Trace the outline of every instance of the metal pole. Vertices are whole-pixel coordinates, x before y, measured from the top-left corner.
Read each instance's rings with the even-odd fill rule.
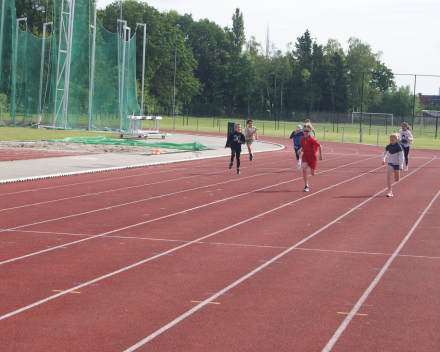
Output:
[[[4,20],[4,16],[5,4],[6,0],[2,0],[1,18],[0,23],[0,58],[2,57],[3,41],[3,32]],[[0,84],[1,82],[2,67],[0,67]]]
[[[122,73],[120,89],[119,95],[120,94],[119,100],[120,106],[120,112],[119,116],[120,122],[120,133],[122,133],[122,124],[123,104],[123,98],[124,82],[125,76],[124,78],[125,70],[125,55],[126,37],[126,33],[127,21],[121,20],[116,20],[121,23],[121,25],[123,28],[123,39],[122,37],[123,43],[122,64]]]
[[[142,72],[141,91],[141,115],[144,115],[144,87],[145,69],[145,65],[146,45],[146,24],[138,23],[135,24],[138,26],[142,26],[143,28],[143,53],[142,68]]]
[[[415,74],[414,86],[414,90],[413,105],[413,121],[414,123],[415,111],[415,107],[416,91],[416,76]]]
[[[69,13],[69,21],[67,47],[66,61],[65,74],[64,95],[63,108],[62,121],[62,125],[65,129],[67,126],[68,99],[70,76],[70,66],[71,52],[73,33],[74,14],[75,6],[75,0],[71,0],[70,4]]]
[[[364,79],[364,72],[362,72],[362,85],[361,102],[361,107],[360,124],[360,133],[362,133],[362,123],[363,107],[363,95]]]
[[[120,37],[122,37],[123,26],[122,23],[122,0],[120,0],[120,16],[119,21],[120,19],[119,26],[120,24],[119,33]]]
[[[379,128],[377,131],[377,147],[379,144]]]
[[[11,104],[10,115],[12,112],[12,123],[15,124],[15,120],[16,98],[16,72],[17,60],[18,42],[18,38],[19,22],[22,21],[27,21],[27,18],[20,18],[16,20],[16,25],[15,46],[15,50],[14,64],[12,68],[12,78],[13,84],[12,89]]]
[[[89,117],[88,122],[88,130],[90,131],[91,127],[92,113],[92,101],[93,97],[94,81],[95,58],[96,34],[96,27],[97,9],[96,4],[97,6],[97,0],[95,1],[94,12],[93,32],[92,43],[92,52],[91,73],[90,81],[89,96],[89,109],[88,113]]]
[[[52,26],[53,22],[48,22],[43,24],[42,48],[40,74],[39,97],[38,104],[38,120],[37,125],[39,125],[41,121],[41,110],[42,90],[43,79],[44,63],[44,51],[45,47],[46,31],[46,26],[51,24]]]
[[[174,76],[173,93],[173,108],[172,115],[174,118],[175,112],[175,92],[176,74],[176,65],[177,47],[177,34],[176,32],[175,41],[175,59],[174,72]],[[178,25],[176,25],[176,27],[181,27]]]

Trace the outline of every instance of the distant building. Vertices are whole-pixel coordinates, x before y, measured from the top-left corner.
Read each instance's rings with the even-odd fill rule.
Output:
[[[439,95],[425,95],[419,94],[419,103],[424,106],[427,107],[427,106],[436,107],[440,107],[440,87],[439,90]]]
[[[440,95],[419,95],[419,101],[421,105],[435,107],[440,107]]]

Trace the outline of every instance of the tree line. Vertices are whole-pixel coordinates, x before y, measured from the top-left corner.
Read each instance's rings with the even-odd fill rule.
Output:
[[[271,115],[281,111],[372,112],[390,113],[403,116],[412,115],[414,98],[409,86],[398,87],[394,81],[394,73],[381,60],[382,53],[373,51],[370,45],[358,38],[352,37],[348,40],[348,49],[344,50],[336,39],[330,39],[323,45],[313,39],[308,29],[283,49],[277,47],[271,40],[269,26],[262,44],[253,36],[247,39],[244,34],[245,24],[243,13],[237,8],[232,15],[231,27],[222,27],[208,19],[194,20],[191,14],[182,15],[175,11],[161,12],[146,3],[133,0],[123,0],[122,5],[123,18],[131,28],[136,28],[136,22],[147,23],[145,82],[144,100],[147,106],[171,105],[173,100],[174,56],[177,49],[176,72],[176,104],[219,107],[228,113],[238,109],[260,109]],[[17,17],[27,17],[29,30],[35,35],[41,37],[43,23],[53,19],[53,2],[38,0],[16,0]],[[98,20],[108,31],[117,32],[117,20],[120,15],[119,1],[114,1],[104,9],[98,10]],[[136,66],[139,87],[142,73],[142,30],[137,30]]]

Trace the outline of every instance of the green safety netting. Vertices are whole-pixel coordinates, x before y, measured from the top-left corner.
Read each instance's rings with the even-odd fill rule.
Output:
[[[160,148],[170,149],[185,150],[200,150],[213,149],[213,147],[208,147],[198,142],[179,144],[163,142],[151,143],[144,142],[136,140],[128,139],[112,139],[102,135],[95,137],[68,137],[61,140],[43,140],[49,142],[60,142],[73,143],[94,144],[113,145],[136,146],[142,146]]]
[[[131,32],[131,38],[122,39],[119,34],[108,31],[96,20],[95,62],[91,117],[89,121],[89,96],[91,81],[94,11],[94,6],[92,0],[75,0],[68,95],[67,120],[62,123],[62,100],[63,92],[58,89],[64,87],[65,76],[61,74],[57,82],[57,72],[62,71],[66,55],[65,50],[67,45],[65,32],[60,32],[61,18],[67,19],[66,12],[70,2],[63,0],[54,0],[54,16],[53,27],[49,26],[48,31],[54,34],[44,39],[43,73],[40,75],[43,39],[35,37],[28,29],[22,30],[17,26],[14,0],[2,0],[0,8],[0,124],[24,126],[37,123],[40,102],[41,125],[70,129],[95,129],[104,130],[127,129],[127,115],[140,115],[140,108],[137,100],[136,81],[136,34]],[[25,22],[21,21],[21,27],[25,29]],[[40,78],[42,78],[42,87],[40,93]],[[67,21],[63,26],[67,29]],[[120,122],[121,111],[123,118]]]

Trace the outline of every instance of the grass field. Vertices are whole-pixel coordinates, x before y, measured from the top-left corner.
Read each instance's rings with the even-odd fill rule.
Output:
[[[67,137],[88,136],[96,136],[102,134],[113,138],[117,136],[109,132],[70,130],[54,130],[0,126],[0,140],[6,141],[21,140],[60,139]],[[245,123],[245,121],[231,118],[217,119],[211,118],[187,118],[177,117],[174,119],[170,117],[165,117],[160,122],[160,129],[172,130],[208,132],[227,133],[227,123],[231,121],[236,122]],[[355,143],[360,143],[359,126],[348,124],[336,126],[326,125],[321,125],[314,123],[313,126],[316,131],[316,138],[320,140]],[[274,121],[254,121],[254,126],[258,128],[259,135],[288,138],[292,132],[300,122],[280,122],[276,124]],[[368,144],[386,146],[389,142],[389,134],[398,130],[400,126],[389,127],[386,129],[382,126],[372,126],[371,131],[367,125],[363,127],[362,140],[362,144]],[[421,134],[417,129],[414,133],[415,141],[410,147],[414,148],[440,149],[440,135],[436,140],[435,135],[435,129],[429,128]],[[99,131],[99,125],[115,127],[118,126],[118,120],[109,116],[101,121],[93,121]],[[77,123],[84,128],[88,124],[87,115],[81,115],[69,122]],[[144,128],[148,127],[148,123],[144,123]]]
[[[200,119],[176,117],[176,119],[170,118],[164,118],[160,123],[160,128],[170,130],[213,132],[227,133],[227,123],[230,121],[244,124],[244,121],[236,119],[219,119],[198,118]],[[359,126],[349,124],[336,126],[313,124],[316,134],[317,139],[321,140],[354,143],[360,143],[360,130]],[[254,126],[258,128],[258,135],[289,138],[292,132],[300,122],[281,123],[277,124],[272,121],[254,121]],[[389,144],[389,135],[395,131],[397,132],[400,127],[393,127],[386,129],[382,126],[372,126],[371,130],[363,127],[362,140],[362,144],[384,145]],[[420,135],[417,131],[413,134],[416,142],[410,146],[413,148],[440,149],[440,134],[436,140],[435,133],[424,132]]]

